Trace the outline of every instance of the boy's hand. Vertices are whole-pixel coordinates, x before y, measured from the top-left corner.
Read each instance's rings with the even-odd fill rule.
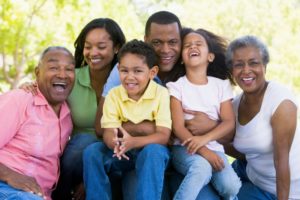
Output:
[[[190,154],[194,154],[202,147],[206,145],[209,141],[208,139],[207,141],[207,137],[203,136],[193,136],[187,139],[188,140],[183,141],[182,146],[186,146],[187,150]]]
[[[114,148],[114,152],[113,157],[117,157],[120,161],[122,158],[122,157],[128,160],[129,160],[129,158],[125,153],[121,154],[120,151],[121,153],[120,145],[121,147],[121,141],[119,141],[123,138],[119,138],[118,135],[118,129],[114,129],[114,136],[113,141],[115,145]]]
[[[134,148],[135,148],[135,144],[136,142],[134,137],[132,137],[122,126],[120,127],[119,128],[119,129],[121,132],[123,136],[122,138],[119,138],[120,144],[121,144],[119,148],[119,150],[120,150],[118,154],[121,155],[125,155],[126,152]]]
[[[224,162],[222,158],[214,152],[208,149],[206,151],[202,151],[200,154],[210,163],[214,171],[221,171],[225,166],[224,167]]]

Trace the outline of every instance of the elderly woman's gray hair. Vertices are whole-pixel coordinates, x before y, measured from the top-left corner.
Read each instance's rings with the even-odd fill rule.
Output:
[[[263,63],[265,65],[267,65],[269,61],[269,53],[266,45],[259,39],[255,36],[250,35],[246,35],[246,36],[241,37],[234,40],[230,43],[227,49],[226,54],[226,63],[227,67],[231,68],[232,67],[232,63],[233,55],[235,51],[241,48],[250,47],[254,47],[258,49],[262,57]]]

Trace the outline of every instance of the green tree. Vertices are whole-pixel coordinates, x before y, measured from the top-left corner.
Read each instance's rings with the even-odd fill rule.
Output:
[[[49,1],[45,0],[27,1],[18,0],[20,1],[1,0],[0,5],[0,30],[1,34],[0,39],[0,65],[2,68],[0,77],[2,82],[6,82],[9,88],[15,88],[21,79],[29,75],[31,75],[36,64],[37,56],[43,48],[55,40],[56,34],[53,33],[59,33],[58,28],[49,28],[52,24],[47,19],[51,18],[49,14],[49,10],[54,10],[54,8],[58,11],[62,9],[66,4],[63,3],[67,1]]]
[[[37,61],[37,55],[46,47],[50,45],[63,45],[74,51],[73,43],[83,26],[94,18],[107,17],[114,19],[122,28],[128,40],[135,38],[143,39],[145,22],[149,15],[159,10],[168,10],[178,15],[184,26],[195,28],[204,28],[226,37],[231,40],[242,35],[250,34],[256,35],[268,44],[272,62],[268,65],[267,76],[271,79],[279,80],[294,87],[298,92],[300,88],[300,59],[298,55],[300,50],[300,20],[298,16],[300,12],[300,0],[266,0],[262,1],[258,0],[216,0],[208,1],[186,0],[168,0],[164,1],[154,0],[57,0],[0,0],[0,92],[4,82],[8,88],[15,88],[24,77],[32,78],[32,73]]]

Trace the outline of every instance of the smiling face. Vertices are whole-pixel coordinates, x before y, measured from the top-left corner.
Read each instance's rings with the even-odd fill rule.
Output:
[[[147,87],[149,80],[153,79],[157,73],[159,67],[155,66],[150,69],[147,65],[144,58],[142,56],[135,54],[130,53],[126,53],[120,60],[118,67],[120,76],[120,79],[123,86],[127,92],[128,93],[128,97],[136,101],[140,99],[140,98],[144,93]]]
[[[58,106],[66,100],[72,89],[74,84],[75,73],[75,69],[74,60],[72,56],[64,50],[60,49],[53,49],[45,53],[37,68],[35,70],[37,81],[38,87],[41,92],[47,100],[52,107]]]
[[[102,70],[111,65],[111,63],[117,50],[114,46],[110,36],[107,31],[103,28],[95,28],[88,32],[85,39],[83,54],[86,62],[90,67],[93,70]]]
[[[168,24],[163,24],[151,23],[149,34],[144,38],[146,42],[152,45],[158,57],[159,61],[158,65],[161,72],[169,72],[173,68],[175,64],[178,60],[180,56],[181,48],[181,44],[180,31],[177,23],[175,21],[174,23]]]
[[[257,48],[250,46],[246,47],[245,47],[237,49],[233,52],[232,63],[232,73],[235,80],[235,81],[245,93],[254,93],[264,88],[266,82],[265,77],[266,67],[263,63],[263,60],[260,52]]]
[[[209,61],[211,62],[214,56],[214,54],[210,53],[209,50],[207,43],[204,37],[201,35],[197,33],[191,32],[193,33],[190,33],[185,36],[183,41],[182,58],[186,68],[193,67],[197,67],[202,66],[207,67],[209,63]]]

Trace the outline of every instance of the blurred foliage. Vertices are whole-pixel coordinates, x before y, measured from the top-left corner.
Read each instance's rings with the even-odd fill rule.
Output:
[[[92,19],[100,17],[108,17],[117,21],[123,30],[128,40],[135,38],[143,39],[145,21],[151,13],[161,10],[168,10],[176,14],[181,20],[184,26],[195,28],[204,28],[223,36],[230,40],[246,34],[257,35],[268,45],[272,60],[268,66],[267,73],[268,78],[274,80],[282,82],[292,87],[297,91],[300,91],[300,58],[299,54],[300,50],[300,0],[266,0],[262,1],[258,0],[214,0],[208,1],[186,0],[167,0],[163,1],[155,0],[0,0],[0,92],[17,86],[24,78],[33,79],[33,72],[37,62],[39,53],[46,47],[50,45],[63,45],[74,51],[73,44],[82,27]]]

